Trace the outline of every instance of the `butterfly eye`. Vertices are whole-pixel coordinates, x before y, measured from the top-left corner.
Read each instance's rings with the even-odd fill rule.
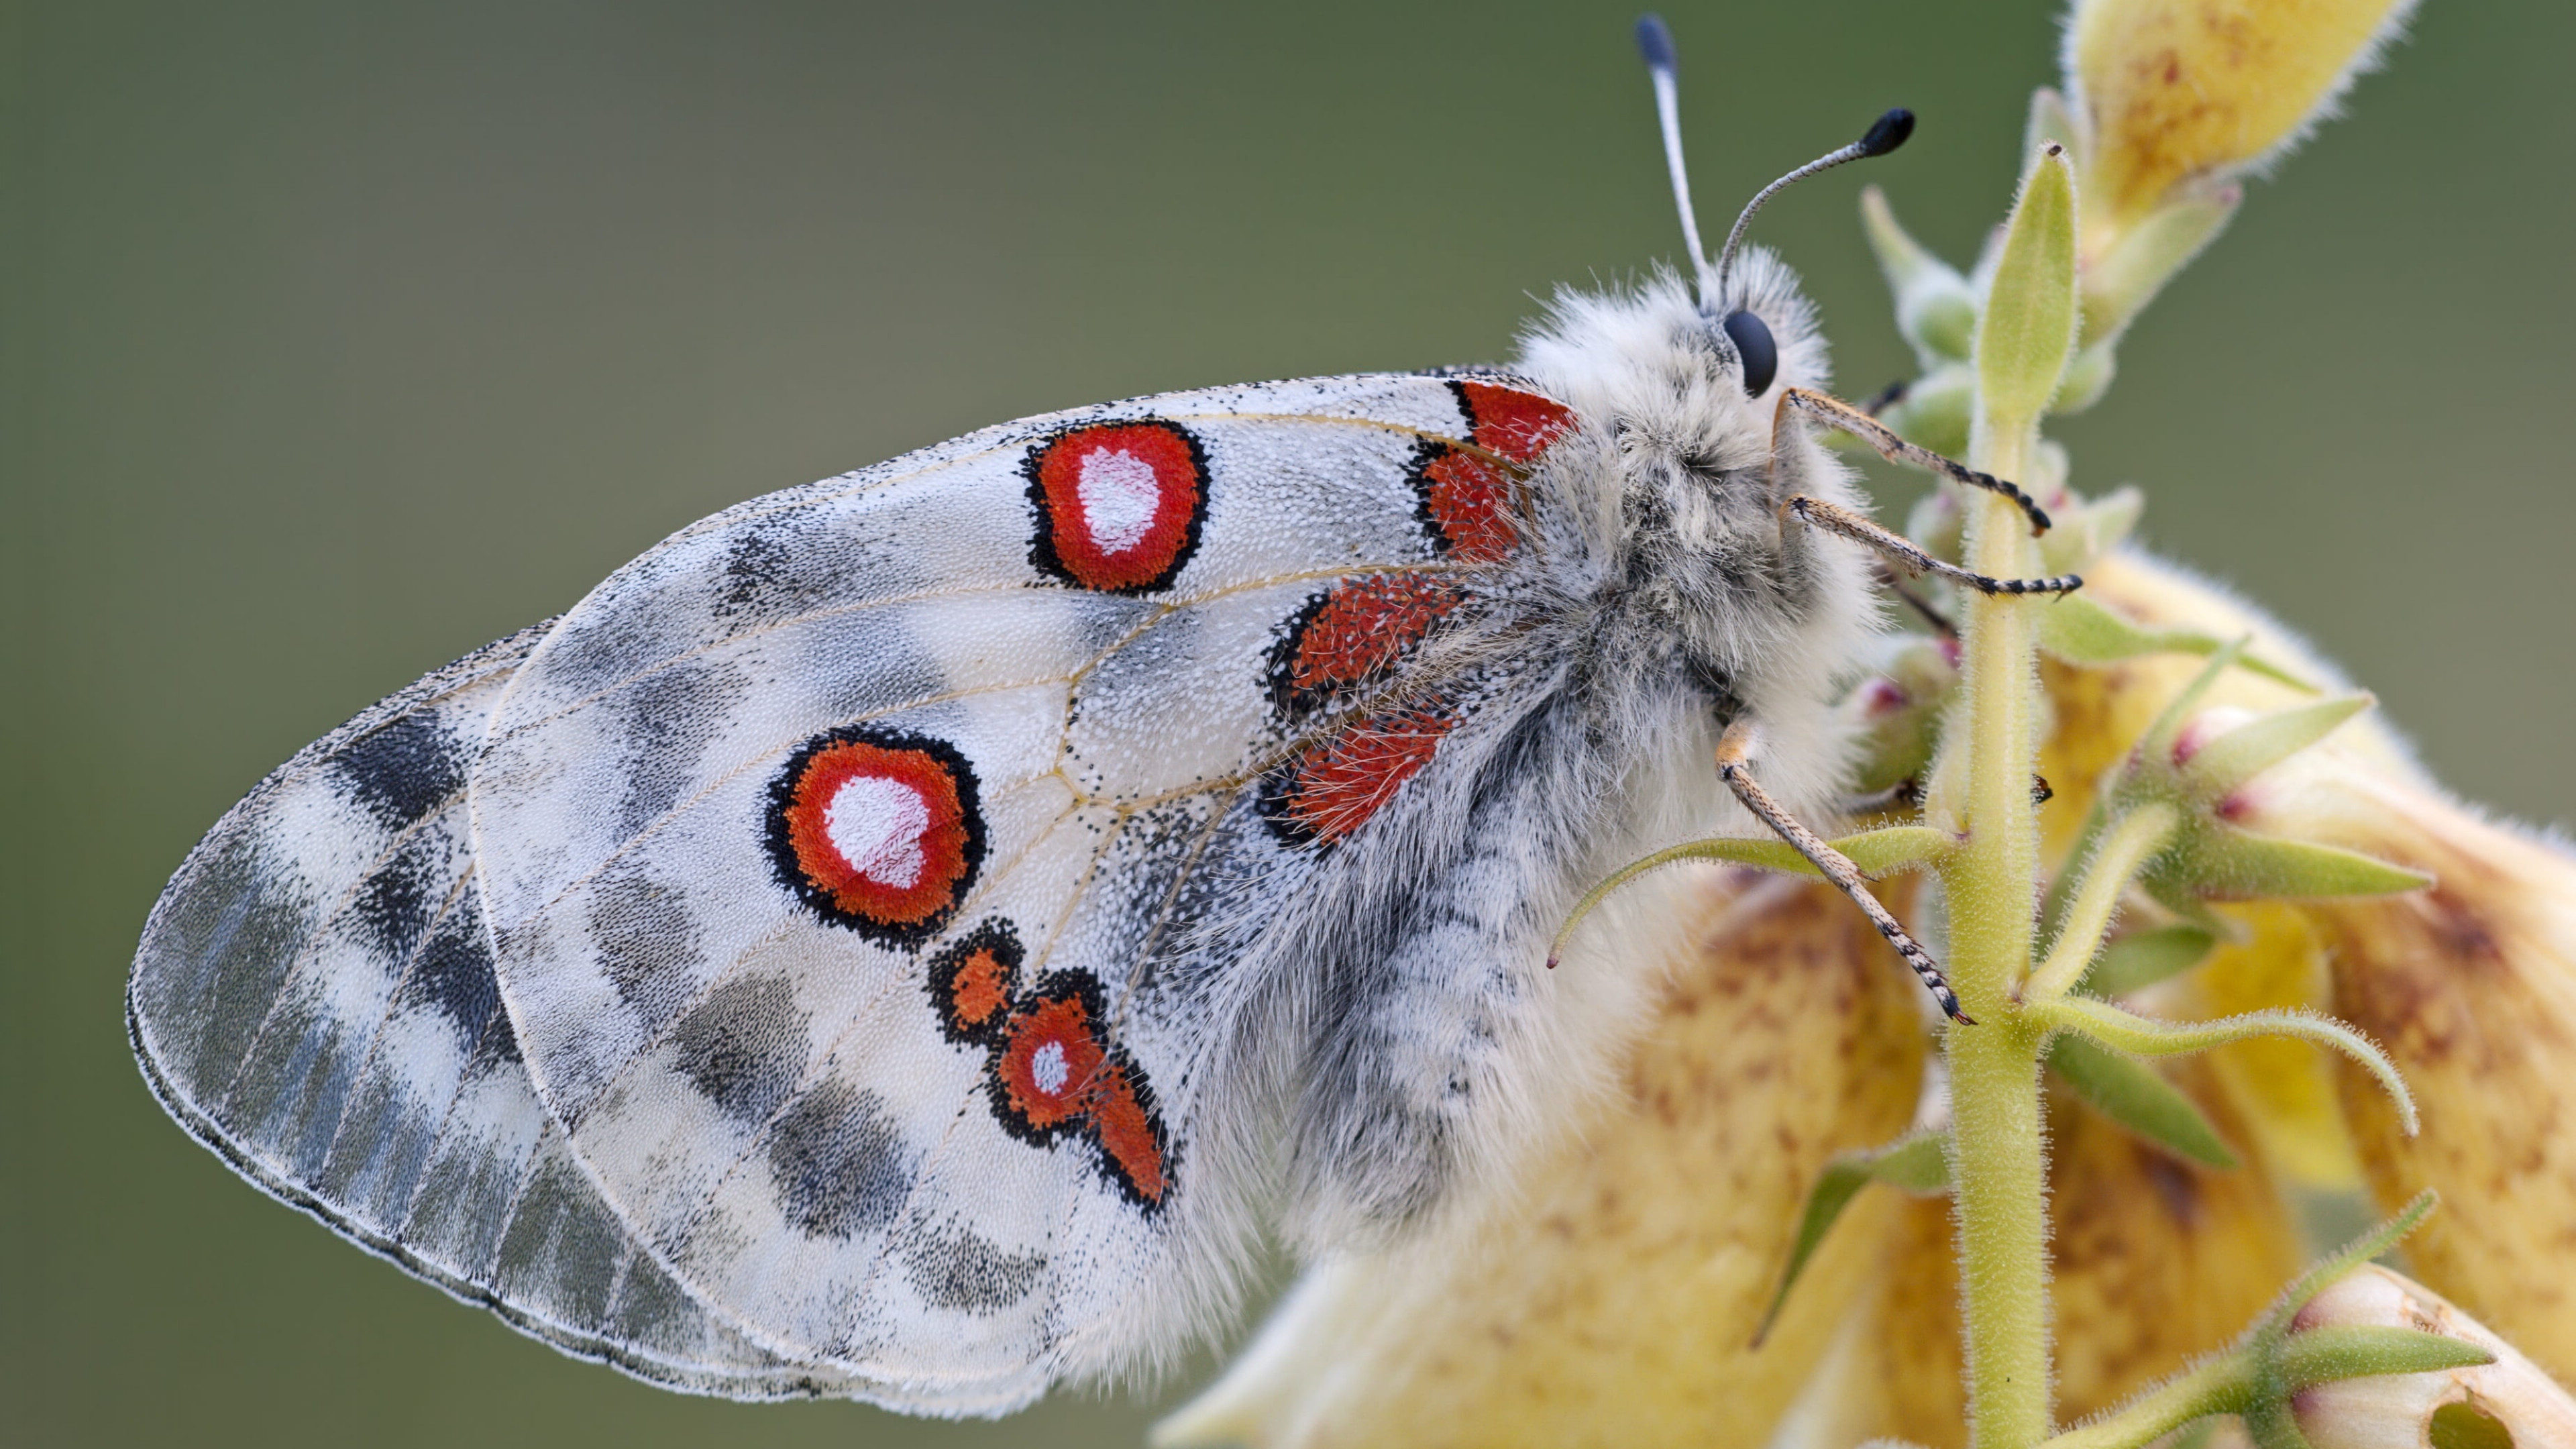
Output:
[[[1749,397],[1758,397],[1770,387],[1776,375],[1778,359],[1777,348],[1772,333],[1760,317],[1750,311],[1738,309],[1725,317],[1721,327],[1734,345],[1742,365],[1744,389]]]

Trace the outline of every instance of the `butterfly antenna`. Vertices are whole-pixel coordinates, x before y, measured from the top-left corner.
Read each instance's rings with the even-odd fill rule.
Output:
[[[1916,120],[1912,112],[1902,107],[1889,110],[1876,120],[1862,138],[1795,169],[1761,189],[1743,209],[1728,236],[1717,263],[1715,292],[1703,297],[1704,305],[1713,307],[1723,295],[1741,242],[1755,214],[1776,194],[1795,183],[1851,161],[1884,155],[1897,149],[1910,137]],[[1676,173],[1678,178],[1678,154],[1676,150]]]
[[[1696,280],[1705,293],[1709,271],[1689,191],[1678,117],[1677,84],[1677,53],[1669,29],[1659,14],[1647,13],[1638,20],[1635,34],[1641,54],[1650,71],[1672,187]]]

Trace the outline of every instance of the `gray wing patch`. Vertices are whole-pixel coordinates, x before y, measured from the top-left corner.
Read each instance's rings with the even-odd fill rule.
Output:
[[[128,988],[129,1038],[148,1082],[171,1115],[255,1185],[413,1273],[562,1350],[677,1389],[748,1399],[880,1395],[879,1385],[770,1354],[715,1316],[658,1267],[601,1198],[535,1094],[497,989],[464,808],[465,771],[501,687],[546,632],[542,625],[482,649],[371,708],[273,773],[220,821],[183,864],[151,914]]]

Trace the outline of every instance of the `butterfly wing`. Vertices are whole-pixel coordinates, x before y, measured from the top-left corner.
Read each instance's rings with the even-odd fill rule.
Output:
[[[222,818],[179,870],[150,916],[129,986],[129,1032],[146,1077],[171,1115],[256,1185],[414,1273],[557,1347],[677,1388],[754,1399],[850,1392],[847,1375],[786,1360],[750,1342],[674,1283],[606,1206],[535,1094],[499,999],[464,812],[466,772],[501,689],[545,634],[540,625],[432,673],[294,757]]]
[[[567,615],[505,689],[468,792],[503,996],[538,1090],[611,1205],[659,1261],[773,1352],[883,1382],[898,1406],[1010,1408],[1052,1380],[1169,1350],[1222,1286],[1250,1164],[1194,1149],[1216,988],[1141,990],[1146,972],[1214,909],[1282,901],[1330,843],[1359,833],[1457,720],[1420,702],[1361,718],[1343,707],[1459,605],[1475,572],[1511,550],[1516,525],[1510,470],[1572,421],[1556,403],[1489,382],[1404,376],[1345,378],[1169,395],[1002,426],[869,470],[759,499],[690,527],[617,573]]]

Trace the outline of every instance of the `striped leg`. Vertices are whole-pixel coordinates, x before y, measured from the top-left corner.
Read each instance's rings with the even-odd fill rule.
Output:
[[[2082,586],[2082,577],[2072,574],[2036,579],[1995,579],[1934,558],[1910,540],[1866,518],[1828,502],[1799,494],[1782,502],[1780,511],[1812,526],[1841,536],[1885,554],[1917,575],[1928,572],[1954,580],[1988,595],[2064,594]]]
[[[1753,778],[1746,763],[1759,738],[1754,726],[1740,720],[1727,728],[1718,747],[1716,761],[1723,780],[1747,809],[1777,833],[1857,905],[1924,983],[1947,1016],[1963,1025],[1976,1024],[1963,1011],[1957,998],[1936,961],[1865,888],[1865,877],[1851,861],[1782,809]]]

